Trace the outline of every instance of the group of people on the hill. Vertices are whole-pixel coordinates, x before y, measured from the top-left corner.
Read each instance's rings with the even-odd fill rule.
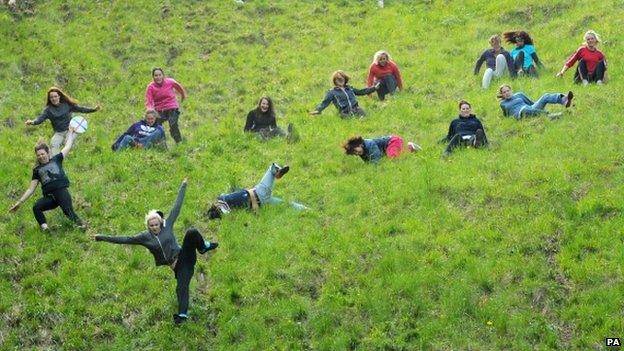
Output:
[[[38,125],[49,119],[54,132],[49,145],[40,142],[35,148],[36,162],[29,187],[10,209],[13,213],[28,199],[41,183],[43,196],[32,205],[35,218],[43,232],[50,230],[43,212],[59,207],[68,218],[80,228],[85,228],[85,224],[75,212],[69,190],[70,183],[63,166],[77,135],[75,127],[70,126],[72,112],[91,113],[101,110],[99,104],[92,108],[80,106],[77,101],[57,87],[51,87],[47,93],[46,107],[38,117],[26,120],[26,125]],[[174,314],[174,322],[179,323],[188,319],[189,287],[198,253],[203,254],[218,247],[218,243],[205,240],[197,229],[187,229],[181,246],[177,243],[173,227],[180,212],[187,188],[186,177],[180,187],[175,203],[168,216],[157,210],[151,210],[145,217],[146,230],[134,236],[117,236],[95,235],[94,240],[116,243],[141,245],[147,248],[154,257],[156,265],[168,265],[173,269],[177,282],[178,313]],[[155,68],[145,92],[145,111],[143,119],[131,125],[112,145],[113,151],[135,148],[166,147],[163,123],[168,120],[170,135],[177,144],[183,140],[179,126],[180,115],[178,94],[183,102],[187,94],[183,86],[173,79],[165,76],[163,69]],[[342,118],[366,115],[355,97],[375,93],[381,102],[405,86],[399,68],[386,51],[377,51],[368,71],[367,86],[361,89],[354,88],[349,84],[351,77],[339,69],[331,77],[333,86],[310,114],[319,114],[332,103]],[[492,48],[485,50],[476,63],[473,73],[478,74],[483,63],[487,65],[481,84],[483,88],[488,88],[494,78],[499,78],[507,71],[512,79],[520,75],[537,76],[537,69],[541,64],[530,36],[524,31],[503,33],[504,40],[516,46],[509,54],[501,45],[501,35],[493,35],[489,41]],[[291,168],[272,163],[256,186],[219,195],[208,209],[207,219],[217,219],[236,208],[258,210],[260,206],[283,202],[272,194],[275,180],[282,178]],[[606,57],[596,48],[601,38],[593,31],[587,31],[584,36],[585,43],[567,61],[557,76],[561,76],[578,61],[574,82],[585,85],[590,83],[603,84],[606,80]],[[379,162],[384,156],[395,158],[405,152],[420,151],[420,146],[397,135],[391,135],[369,139],[358,135],[348,139],[342,146],[346,154],[358,156],[366,162]],[[447,135],[440,141],[447,143],[443,156],[447,157],[460,146],[482,147],[489,144],[483,124],[472,112],[472,104],[463,100],[458,103],[459,115],[450,124]],[[522,93],[513,93],[510,84],[504,84],[497,90],[503,115],[518,118],[546,114],[546,104],[559,104],[570,107],[574,96],[571,91],[567,93],[545,94],[535,102]],[[275,137],[284,137],[291,143],[299,138],[291,123],[285,130],[278,127],[272,99],[263,95],[253,110],[248,113],[243,131],[257,134],[262,141]],[[290,202],[295,209],[302,210],[308,207],[296,202]]]

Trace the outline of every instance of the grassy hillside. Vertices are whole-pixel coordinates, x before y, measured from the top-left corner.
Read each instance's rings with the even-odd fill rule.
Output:
[[[16,214],[0,213],[0,349],[137,350],[199,349],[362,350],[603,350],[605,337],[624,336],[624,252],[622,122],[621,29],[624,25],[621,1],[586,2],[528,0],[514,9],[508,2],[452,1],[388,1],[382,10],[372,1],[249,1],[241,6],[232,1],[26,1],[11,11],[1,4],[0,107],[1,209],[8,209],[27,188],[35,159],[32,148],[38,139],[50,140],[51,125],[27,127],[22,123],[42,111],[48,86],[59,85],[85,105],[103,104],[103,111],[87,116],[91,124],[65,163],[77,213],[91,225],[87,234],[74,229],[58,209],[47,214],[53,233],[40,233],[30,210],[33,198]],[[495,97],[498,81],[484,92],[471,70],[491,34],[512,29],[529,30],[545,67],[539,80],[522,78],[511,82],[514,89],[536,98],[543,93],[576,91],[576,106],[557,121],[540,118],[517,121],[502,117]],[[176,311],[175,282],[171,269],[156,266],[145,248],[92,242],[89,234],[131,235],[143,229],[143,215],[151,208],[169,209],[184,176],[190,176],[189,190],[177,227],[178,238],[191,224],[222,245],[212,254],[199,260],[191,287],[190,322],[175,328],[171,316]],[[162,153],[156,151],[111,153],[113,139],[142,115],[150,68],[158,66],[185,86],[190,94],[182,106],[181,131],[187,142]],[[315,118],[306,114],[322,99],[335,69],[349,72],[356,87],[363,86],[374,51],[387,49],[401,68],[407,88],[385,103],[364,97],[358,101],[369,114],[365,119],[340,120],[332,106]],[[275,196],[304,203],[313,210],[298,212],[285,205],[263,207],[258,215],[238,210],[220,221],[206,221],[206,207],[221,191],[254,185],[271,161],[290,164],[292,171],[275,186]],[[601,48],[610,60],[609,85],[584,87],[572,85],[572,70],[562,80],[553,77],[590,27],[603,36]],[[489,150],[464,150],[443,161],[437,140],[444,135],[462,97],[472,103],[492,142]],[[397,133],[424,146],[422,152],[372,166],[342,154],[340,143],[350,135],[376,136]],[[265,93],[275,98],[279,125],[294,122],[302,137],[295,145],[277,139],[264,144],[242,132],[245,115]]]

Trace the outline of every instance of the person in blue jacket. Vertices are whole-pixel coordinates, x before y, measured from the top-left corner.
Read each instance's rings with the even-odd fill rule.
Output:
[[[350,77],[344,72],[340,70],[333,73],[332,78],[334,87],[327,92],[324,100],[309,114],[318,115],[331,103],[336,107],[342,118],[347,118],[353,116],[358,116],[362,117],[366,115],[365,111],[359,106],[356,96],[366,95],[376,91],[379,85],[362,89],[355,89],[348,84]]]
[[[488,140],[485,134],[484,128],[481,122],[475,115],[471,113],[471,104],[463,99],[459,104],[459,116],[451,122],[447,136],[441,140],[448,143],[443,155],[445,158],[452,153],[454,149],[461,145],[479,148],[488,144]]]
[[[142,148],[149,148],[155,145],[161,144],[165,139],[165,134],[162,125],[156,123],[159,114],[154,110],[148,110],[145,114],[144,120],[140,120],[129,127],[127,131],[120,136],[118,138],[112,146],[112,151],[119,151],[129,147]]]
[[[391,159],[395,158],[402,154],[406,149],[410,152],[415,152],[421,150],[420,146],[412,142],[409,142],[405,145],[403,138],[396,135],[389,135],[370,139],[366,139],[361,136],[355,136],[348,139],[342,146],[348,156],[349,155],[359,156],[364,162],[378,163],[384,155]]]
[[[532,77],[537,77],[538,75],[536,65],[543,69],[543,65],[539,59],[536,52],[533,41],[527,32],[523,31],[512,31],[503,33],[506,42],[516,45],[515,48],[510,52],[511,56],[514,61],[514,67],[518,75],[522,75],[525,74]]]
[[[561,113],[548,113],[545,109],[546,104],[559,104],[563,105],[567,108],[571,106],[574,95],[572,91],[570,91],[566,94],[560,93],[546,93],[535,102],[534,102],[521,92],[513,94],[511,87],[507,84],[503,84],[499,89],[499,93],[497,96],[500,100],[500,105],[504,116],[510,116],[519,119],[523,117],[536,116],[546,114],[550,117],[557,117],[561,115]]]

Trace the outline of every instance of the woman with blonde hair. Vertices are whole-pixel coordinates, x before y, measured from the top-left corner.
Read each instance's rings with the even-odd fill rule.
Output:
[[[25,121],[25,125],[38,125],[49,119],[55,132],[50,143],[51,157],[59,153],[62,145],[68,134],[69,126],[72,116],[72,112],[92,113],[101,109],[99,103],[95,108],[91,108],[79,106],[77,101],[57,87],[48,88],[47,95],[46,106],[42,113],[33,120],[29,119]]]
[[[403,90],[403,83],[399,69],[395,62],[393,62],[389,54],[385,51],[381,50],[374,54],[373,61],[370,66],[367,81],[368,88],[377,85],[377,94],[380,100],[384,100],[386,95],[394,93],[397,88]]]
[[[486,68],[482,80],[482,88],[487,89],[490,85],[493,78],[499,78],[504,74],[505,70],[508,70],[511,78],[515,78],[517,74],[516,70],[514,68],[514,64],[510,54],[501,45],[501,36],[497,34],[490,37],[489,41],[491,48],[485,50],[475,64],[474,73],[476,75],[478,74],[483,63],[486,62]]]
[[[173,230],[174,225],[181,209],[187,186],[187,178],[185,178],[181,185],[174,205],[169,215],[165,220],[163,212],[156,210],[149,211],[145,218],[146,230],[134,236],[115,236],[95,235],[94,240],[120,244],[131,244],[145,246],[154,257],[156,266],[167,265],[173,270],[177,283],[176,291],[178,303],[178,313],[173,315],[174,323],[179,324],[188,320],[189,288],[197,258],[196,251],[203,254],[218,247],[218,243],[205,241],[199,231],[194,228],[188,229],[184,237],[182,247],[178,246]]]
[[[362,117],[366,115],[365,111],[360,107],[355,96],[358,95],[366,95],[376,91],[376,86],[362,89],[356,89],[347,84],[351,78],[343,71],[339,70],[332,73],[332,81],[335,87],[327,91],[324,100],[309,114],[316,115],[320,114],[332,102],[339,112],[342,118],[348,118],[352,116],[357,116]]]
[[[560,77],[578,61],[577,68],[575,72],[574,79],[575,84],[581,83],[586,86],[591,82],[601,85],[605,80],[607,68],[607,62],[605,56],[597,47],[601,40],[599,35],[594,30],[589,30],[584,35],[584,43],[576,51],[573,55],[569,57],[560,71],[556,76]]]
[[[504,84],[499,88],[497,98],[500,98],[500,105],[504,116],[510,116],[519,119],[526,117],[536,116],[546,114],[552,118],[560,116],[562,113],[549,113],[545,110],[546,104],[559,104],[563,105],[567,108],[571,106],[574,95],[571,90],[567,94],[559,93],[548,93],[543,95],[535,102],[528,98],[524,93],[520,92],[514,94],[509,84]]]

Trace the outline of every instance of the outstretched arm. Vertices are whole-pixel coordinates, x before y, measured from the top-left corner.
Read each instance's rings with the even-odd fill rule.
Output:
[[[181,97],[181,102],[182,100],[183,102],[187,95],[186,91],[182,85],[181,85],[176,81],[174,81],[173,86],[174,89],[179,93]]]
[[[168,226],[173,226],[180,212],[185,195],[187,184],[188,178],[184,178],[184,179],[181,185],[177,196],[176,201],[166,221]]]
[[[42,113],[33,120],[29,119],[25,121],[25,124],[28,125],[37,125],[42,123],[45,119],[49,118],[47,107]]]
[[[101,105],[99,104],[97,104],[95,108],[83,107],[84,106],[74,105],[71,108],[73,112],[90,113],[92,113],[100,110],[101,109]]]
[[[543,68],[544,68],[544,66],[537,56],[536,52],[533,52],[531,55],[531,56],[538,67]]]
[[[33,180],[32,180],[29,186],[29,187],[20,198],[9,210],[9,212],[13,213],[17,211],[17,210],[21,205],[23,203],[33,194],[39,182],[39,181],[35,179]]]
[[[333,97],[332,90],[329,90],[326,94],[326,95],[324,99],[315,109],[309,113],[313,115],[319,114],[330,104],[333,99]]]
[[[63,159],[67,156],[70,151],[74,141],[77,135],[74,131],[74,127],[70,127],[67,135],[65,144],[61,152],[63,155]]]
[[[112,243],[121,244],[141,245],[145,242],[144,237],[146,236],[142,233],[134,236],[108,236],[99,234],[94,236],[94,241],[104,241]]]

